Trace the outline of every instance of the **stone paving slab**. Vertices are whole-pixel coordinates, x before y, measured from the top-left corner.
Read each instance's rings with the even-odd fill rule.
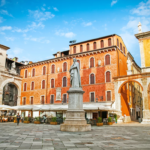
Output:
[[[84,132],[60,132],[60,126],[58,125],[38,124],[40,125],[30,124],[26,124],[20,123],[19,127],[14,123],[0,123],[0,150],[56,150],[150,150],[150,125],[140,126],[139,123],[136,127],[136,123],[134,126],[123,125],[119,126],[120,125],[114,126],[103,126],[99,127],[95,126],[92,126],[92,131]]]

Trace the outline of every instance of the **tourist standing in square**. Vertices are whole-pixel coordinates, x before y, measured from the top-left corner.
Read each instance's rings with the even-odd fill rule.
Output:
[[[21,118],[18,112],[17,119],[17,125],[19,125],[20,119]]]

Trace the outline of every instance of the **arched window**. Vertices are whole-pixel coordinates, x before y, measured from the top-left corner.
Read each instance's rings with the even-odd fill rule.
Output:
[[[123,47],[123,51],[125,55],[125,47]]]
[[[34,82],[31,82],[31,90],[34,90]]]
[[[108,53],[105,57],[105,65],[110,65],[110,55]]]
[[[67,62],[64,62],[63,65],[63,70],[64,72],[67,71]]]
[[[35,68],[33,68],[32,71],[32,77],[36,76],[35,75]]]
[[[43,75],[46,75],[46,66],[44,66],[43,69]]]
[[[94,67],[94,58],[92,58],[94,57],[90,58],[90,68]]]
[[[109,38],[108,41],[108,46],[111,46],[111,38]]]
[[[42,89],[45,89],[45,80],[42,80]]]
[[[87,45],[87,51],[89,51],[89,42]]]
[[[24,91],[27,91],[27,83],[24,83]]]
[[[27,70],[25,70],[25,78],[27,78]]]
[[[74,46],[73,48],[73,52],[75,55],[76,51],[76,46]]]
[[[107,91],[106,94],[107,101],[111,101],[111,91]]]
[[[30,97],[30,104],[33,105],[33,97]]]
[[[51,79],[51,88],[54,88],[54,79]]]
[[[23,97],[23,101],[22,104],[25,105],[26,105],[26,97]]]
[[[117,45],[119,48],[119,40],[117,38]]]
[[[53,64],[51,68],[51,73],[55,73],[55,65]]]
[[[90,74],[90,84],[95,84],[95,78],[94,74]]]
[[[93,48],[95,51],[96,47],[96,42],[94,42],[93,44]]]
[[[105,41],[101,40],[101,48],[105,47],[104,46],[104,42]]]
[[[83,52],[83,47],[84,46],[80,45],[80,52]]]
[[[80,68],[80,60],[77,60],[77,61],[79,64],[79,70]]]
[[[111,82],[111,75],[110,71],[107,71],[106,74],[106,82]]]
[[[120,48],[122,51],[122,43],[120,43]]]
[[[41,104],[44,104],[45,100],[44,101],[45,97],[46,96],[41,96]]]
[[[63,77],[63,87],[66,87],[67,85],[67,78],[65,77]]]

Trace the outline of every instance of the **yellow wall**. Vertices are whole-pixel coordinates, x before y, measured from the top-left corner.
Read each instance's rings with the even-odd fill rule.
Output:
[[[150,39],[144,39],[143,42],[144,51],[145,59],[145,67],[149,67],[150,65]]]

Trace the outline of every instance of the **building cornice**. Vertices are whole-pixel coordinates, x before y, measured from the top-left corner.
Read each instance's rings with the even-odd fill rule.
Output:
[[[0,48],[7,50],[10,49],[10,48],[4,45],[1,45],[0,43]]]
[[[90,51],[83,52],[81,53],[71,54],[67,56],[60,57],[54,58],[47,60],[42,61],[33,63],[28,65],[22,66],[21,65],[20,69],[29,68],[35,66],[41,65],[49,63],[52,63],[65,60],[72,58],[82,57],[84,56],[91,55],[99,53],[102,53],[115,50],[117,49],[117,46],[109,46],[111,47],[107,47],[103,48]]]
[[[145,37],[150,37],[150,31],[146,32],[144,32],[136,34],[135,35],[136,38],[138,39],[147,38]]]

